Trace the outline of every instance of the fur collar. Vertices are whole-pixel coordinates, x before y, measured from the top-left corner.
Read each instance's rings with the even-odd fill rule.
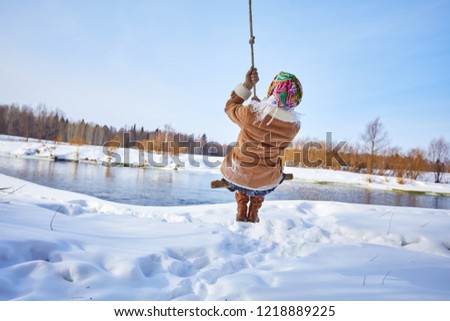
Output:
[[[252,111],[256,113],[258,117],[257,118],[261,123],[267,115],[271,116],[271,120],[266,124],[268,125],[274,120],[272,119],[277,119],[283,121],[283,122],[296,123],[300,126],[300,118],[298,113],[293,110],[287,111],[278,107],[275,98],[272,96],[266,98],[260,102],[253,100],[250,103]]]

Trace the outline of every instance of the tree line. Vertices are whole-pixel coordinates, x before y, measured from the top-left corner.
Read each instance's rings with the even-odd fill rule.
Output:
[[[143,127],[134,126],[117,129],[111,126],[101,125],[90,122],[69,120],[62,111],[49,109],[44,105],[39,105],[35,108],[25,105],[0,105],[0,134],[75,144],[98,145],[108,145],[112,147],[139,148],[149,151],[164,152],[172,154],[179,153],[199,154],[217,156],[225,156],[234,145],[208,141],[206,134],[198,135],[182,133],[175,130],[172,126],[168,125],[152,130],[147,130]],[[450,143],[443,137],[436,138],[431,141],[426,150],[420,147],[412,148],[405,152],[398,146],[391,146],[387,131],[378,117],[367,124],[360,136],[360,141],[355,143],[343,142],[336,144],[328,135],[326,142],[315,139],[301,138],[292,143],[285,151],[282,159],[287,166],[318,167],[372,174],[396,176],[400,183],[405,179],[416,179],[423,172],[434,172],[436,182],[442,182],[444,175],[448,170]]]
[[[391,145],[387,130],[379,117],[366,124],[360,136],[360,141],[355,143],[346,142],[339,145],[329,140],[323,141],[305,138],[297,141],[285,151],[284,160],[289,165],[308,167],[312,163],[318,167],[350,171],[354,172],[397,177],[399,183],[403,184],[405,179],[417,179],[422,172],[433,172],[435,183],[443,182],[444,175],[448,170],[450,151],[450,142],[443,137],[433,138],[426,149],[419,147],[411,148],[404,153],[400,147]],[[338,155],[329,155],[337,152],[333,146],[339,146]],[[315,143],[311,149],[311,141]]]
[[[172,126],[168,125],[152,130],[146,130],[143,126],[138,128],[136,124],[129,127],[116,128],[112,126],[101,125],[90,122],[69,120],[61,110],[48,109],[44,104],[33,108],[27,105],[20,106],[14,105],[0,105],[0,134],[30,138],[81,145],[110,145],[116,147],[141,147],[147,151],[168,152],[175,151],[196,154],[205,152],[201,147],[208,146],[207,153],[213,156],[222,156],[222,145],[216,142],[208,142],[206,134],[198,135],[177,132]]]

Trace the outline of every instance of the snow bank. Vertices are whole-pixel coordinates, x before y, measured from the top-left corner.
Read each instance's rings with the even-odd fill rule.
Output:
[[[450,211],[425,209],[358,205],[329,202],[293,201],[265,202],[261,212],[261,224],[234,223],[235,204],[225,204],[177,207],[143,207],[112,203],[84,195],[44,187],[0,174],[0,187],[12,187],[0,193],[0,300],[450,300]]]
[[[429,181],[429,173],[425,173],[426,181],[404,179],[404,183],[400,184],[396,177],[392,177],[372,175],[333,170],[302,168],[286,168],[285,171],[293,173],[295,178],[299,180],[324,184],[331,183],[357,186],[376,189],[400,191],[433,194],[440,194],[450,196],[450,184],[439,184]]]

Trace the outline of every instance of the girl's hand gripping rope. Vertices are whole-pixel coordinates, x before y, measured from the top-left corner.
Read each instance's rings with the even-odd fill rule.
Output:
[[[258,73],[257,68],[251,67],[247,73],[245,77],[244,86],[250,90],[254,87],[259,80],[259,76]]]

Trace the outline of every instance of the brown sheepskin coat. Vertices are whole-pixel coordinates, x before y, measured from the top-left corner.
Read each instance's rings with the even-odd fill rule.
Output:
[[[229,118],[240,127],[237,144],[225,158],[221,167],[221,172],[225,179],[238,186],[255,190],[266,190],[276,187],[282,179],[283,168],[280,155],[283,151],[292,141],[300,129],[300,125],[295,113],[285,111],[268,103],[262,104],[243,106],[244,101],[250,97],[251,92],[240,83],[232,93],[226,104],[225,111]]]

